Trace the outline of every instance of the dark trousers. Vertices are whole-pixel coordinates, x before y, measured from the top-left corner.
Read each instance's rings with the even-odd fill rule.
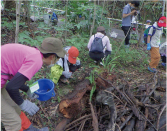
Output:
[[[163,63],[166,63],[166,56],[161,56],[161,59]]]
[[[103,60],[104,56],[107,57],[110,53],[111,55],[111,51],[105,51],[105,55],[104,53],[90,52],[89,53],[90,58],[96,61],[101,61],[102,58]]]
[[[145,36],[143,37],[145,44],[147,44],[147,37]]]
[[[69,70],[72,72],[74,72],[82,66],[80,65],[76,65],[70,64],[69,66]]]
[[[129,30],[130,29],[130,26],[122,26],[122,30],[123,30],[124,34],[127,37],[125,38],[125,45],[129,45],[129,40],[130,40],[130,31]],[[126,35],[127,35],[127,36]]]

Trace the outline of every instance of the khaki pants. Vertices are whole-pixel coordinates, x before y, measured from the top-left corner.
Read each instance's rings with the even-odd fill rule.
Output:
[[[156,68],[157,67],[161,57],[160,58],[159,47],[151,47],[150,53],[151,55],[151,60],[149,64],[150,67],[152,68]]]
[[[21,117],[20,119],[21,110],[19,106],[12,100],[7,92],[5,87],[1,89],[1,120],[5,127],[6,131],[19,131],[21,128]]]

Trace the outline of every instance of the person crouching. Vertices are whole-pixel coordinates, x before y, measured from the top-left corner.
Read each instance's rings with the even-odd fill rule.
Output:
[[[96,34],[91,36],[89,42],[87,46],[89,50],[89,55],[91,59],[96,60],[94,61],[98,63],[101,62],[103,58],[109,56],[107,55],[111,54],[112,49],[111,48],[110,40],[109,39],[107,35],[106,37],[105,28],[103,26],[99,26],[97,29],[97,33]],[[99,48],[100,46],[100,49],[95,49],[98,48]],[[102,45],[102,46],[100,45],[101,43]]]
[[[57,61],[55,65],[51,68],[51,77],[52,81],[56,84],[59,80],[64,83],[69,83],[69,82],[68,78],[72,78],[72,73],[74,72],[81,67],[81,65],[80,61],[78,57],[79,56],[79,52],[77,48],[73,46],[68,46],[63,49],[67,52],[65,56],[63,57],[65,58],[60,58],[59,61]]]

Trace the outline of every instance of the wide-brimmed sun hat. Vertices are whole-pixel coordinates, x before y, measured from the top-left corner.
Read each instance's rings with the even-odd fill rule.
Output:
[[[38,50],[39,49],[41,53],[45,54],[50,53],[54,53],[58,55],[56,56],[60,56],[58,57],[63,58],[66,53],[67,52],[63,49],[63,45],[61,40],[57,38],[51,37],[47,37],[49,38],[45,38],[42,43],[41,46],[37,46]]]

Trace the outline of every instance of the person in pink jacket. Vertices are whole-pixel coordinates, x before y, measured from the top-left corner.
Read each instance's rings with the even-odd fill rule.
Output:
[[[59,59],[59,58],[63,58],[66,52],[63,48],[63,46],[62,42],[58,39],[51,37],[49,37],[44,39],[41,46],[36,48],[20,44],[15,43],[11,43],[7,44],[1,46],[1,121],[5,127],[5,131],[49,131],[48,127],[45,127],[41,129],[38,129],[34,127],[26,116],[23,112],[24,111],[28,113],[29,115],[33,116],[39,109],[39,107],[34,103],[33,103],[27,99],[25,100],[20,96],[19,90],[26,92],[29,97],[32,98],[34,94],[30,93],[30,89],[25,83],[26,81],[31,80],[31,79],[35,74],[42,66],[44,64],[50,67],[54,65]],[[8,83],[6,82],[9,81]]]
[[[110,43],[110,41],[108,37],[107,35],[106,37],[105,28],[103,26],[99,26],[97,29],[97,33],[96,34],[91,36],[90,38],[87,46],[89,50],[89,54],[90,58],[91,58],[97,62],[97,63],[101,61],[104,57],[107,57],[110,53],[111,55],[112,48],[110,47],[112,47]],[[91,51],[92,45],[93,42],[95,38],[102,38],[103,50],[102,52],[95,52]]]

